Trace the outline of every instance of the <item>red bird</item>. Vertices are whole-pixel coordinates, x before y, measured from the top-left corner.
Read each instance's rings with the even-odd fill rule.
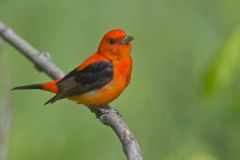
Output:
[[[130,42],[133,40],[133,36],[128,35],[122,30],[112,30],[105,34],[102,39],[98,48],[97,52],[92,55],[76,68],[70,72],[64,77],[60,79],[45,83],[40,84],[36,84],[24,86],[13,88],[13,90],[28,89],[39,89],[52,92],[57,94],[55,96],[44,104],[53,103],[58,100],[62,99],[67,98],[76,102],[82,104],[89,106],[99,107],[104,106],[118,97],[123,91],[129,83],[131,78],[132,64],[132,59],[130,54],[132,46]]]

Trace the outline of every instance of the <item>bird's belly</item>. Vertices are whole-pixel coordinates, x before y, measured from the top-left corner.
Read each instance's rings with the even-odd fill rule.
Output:
[[[88,92],[83,94],[70,97],[68,98],[75,101],[77,101],[77,103],[84,104],[88,106],[98,106],[105,105],[117,98],[124,89],[125,87],[125,78],[122,78],[116,79],[115,78],[106,85],[100,89]]]

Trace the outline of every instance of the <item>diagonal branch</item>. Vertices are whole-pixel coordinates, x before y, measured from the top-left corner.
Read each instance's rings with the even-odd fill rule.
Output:
[[[45,73],[53,79],[58,79],[64,76],[64,72],[51,61],[48,53],[43,53],[39,51],[32,46],[26,41],[18,35],[12,30],[9,27],[5,26],[0,20],[0,36],[7,42],[14,47],[22,54],[27,58],[35,65],[37,69]],[[118,112],[114,110],[109,107],[104,107],[104,110],[95,108],[90,110],[95,113],[98,119],[104,124],[111,127],[114,130],[122,144],[123,149],[125,154],[126,155],[128,160],[142,160],[142,153],[140,147],[138,143],[127,124],[126,124],[118,113]]]

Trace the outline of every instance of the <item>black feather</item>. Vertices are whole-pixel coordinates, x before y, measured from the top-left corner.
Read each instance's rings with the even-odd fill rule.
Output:
[[[72,71],[68,74],[56,84],[59,89],[59,91],[56,96],[49,100],[46,104],[55,102],[57,100],[85,93],[91,91],[96,90],[102,87],[112,80],[113,76],[113,65],[111,61],[100,61],[102,62],[97,62],[89,65],[84,68],[84,69],[80,70],[76,69]]]
[[[51,99],[44,103],[44,105],[46,105],[50,103],[52,104],[53,103],[58,99],[58,95],[55,95],[55,96],[51,98]]]
[[[10,89],[13,90],[21,90],[34,89],[42,89],[42,88],[41,84],[33,84],[31,85],[21,86]]]

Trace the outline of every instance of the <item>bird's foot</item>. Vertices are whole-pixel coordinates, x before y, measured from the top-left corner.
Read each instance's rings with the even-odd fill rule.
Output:
[[[89,107],[91,111],[95,113],[97,118],[101,120],[103,123],[104,116],[107,114],[114,113],[121,117],[120,113],[116,110],[111,108],[112,107],[106,106],[98,106],[94,107],[93,106]]]

